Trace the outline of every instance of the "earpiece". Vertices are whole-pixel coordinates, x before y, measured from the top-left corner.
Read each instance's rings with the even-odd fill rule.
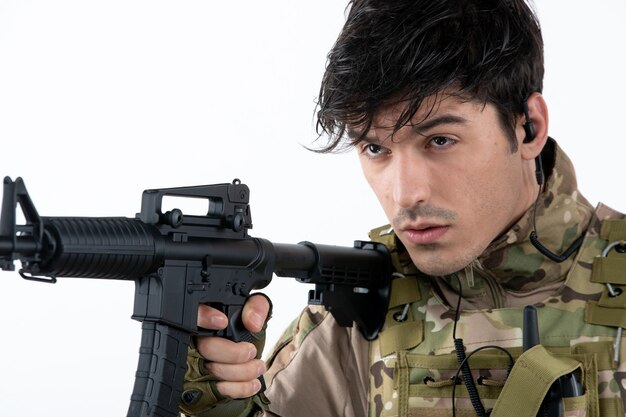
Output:
[[[584,234],[578,237],[563,254],[558,254],[551,251],[540,242],[537,234],[535,222],[537,207],[541,193],[541,187],[544,181],[544,174],[541,153],[535,159],[535,172],[536,180],[540,187],[540,192],[535,203],[535,208],[533,212],[533,228],[529,238],[533,246],[542,254],[555,262],[560,263],[567,259],[580,248],[584,238]],[[534,125],[530,119],[527,100],[523,101],[523,110],[526,121],[523,126],[525,131],[525,137],[522,143],[529,143],[535,139],[536,133]]]

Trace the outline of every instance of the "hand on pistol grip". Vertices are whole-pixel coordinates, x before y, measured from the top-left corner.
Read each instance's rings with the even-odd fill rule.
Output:
[[[265,365],[261,358],[265,340],[265,329],[271,314],[271,302],[265,294],[256,293],[247,299],[242,309],[240,318],[243,326],[251,335],[250,341],[242,341],[236,342],[223,337],[213,336],[200,336],[196,337],[188,358],[188,366],[181,403],[181,410],[191,415],[210,415],[210,410],[219,404],[225,404],[233,400],[250,398],[264,389],[263,373],[265,372]],[[198,311],[198,326],[210,330],[221,330],[229,327],[229,318],[221,310],[201,304]]]

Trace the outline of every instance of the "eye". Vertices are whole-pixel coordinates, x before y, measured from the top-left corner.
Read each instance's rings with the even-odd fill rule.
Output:
[[[361,153],[370,158],[377,158],[383,155],[388,153],[389,151],[388,149],[380,145],[372,143],[364,143],[361,148]]]
[[[438,149],[445,149],[450,147],[456,144],[457,142],[456,140],[443,136],[435,136],[430,139],[427,146],[430,147]]]

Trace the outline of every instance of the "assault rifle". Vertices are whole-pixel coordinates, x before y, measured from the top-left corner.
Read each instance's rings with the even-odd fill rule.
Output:
[[[388,303],[391,274],[390,258],[384,245],[356,240],[353,248],[309,243],[280,244],[249,236],[248,229],[252,228],[248,187],[236,179],[232,183],[187,187],[145,190],[142,195],[141,212],[134,217],[39,217],[21,178],[14,180],[5,177],[0,221],[0,269],[13,271],[15,259],[21,262],[20,275],[25,279],[54,283],[58,277],[71,277],[134,280],[136,289],[132,318],[143,323],[137,371],[127,417],[178,417],[190,337],[201,335],[221,336],[237,341],[252,339],[241,320],[242,307],[251,291],[267,287],[274,274],[315,285],[309,292],[309,303],[323,305],[342,327],[356,324],[366,339],[374,339],[383,325]],[[230,327],[220,331],[210,331],[196,326],[199,304],[206,304],[222,310],[230,319]],[[208,209],[205,215],[186,215],[179,208],[162,212],[163,196],[170,196],[206,200]],[[25,219],[25,225],[16,223],[18,204]]]

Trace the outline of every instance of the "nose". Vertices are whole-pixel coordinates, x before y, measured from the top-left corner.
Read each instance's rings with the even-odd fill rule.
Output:
[[[402,154],[396,153],[393,164],[393,179],[392,190],[394,202],[401,208],[411,208],[428,202],[431,196],[430,178],[428,164],[411,154]]]

